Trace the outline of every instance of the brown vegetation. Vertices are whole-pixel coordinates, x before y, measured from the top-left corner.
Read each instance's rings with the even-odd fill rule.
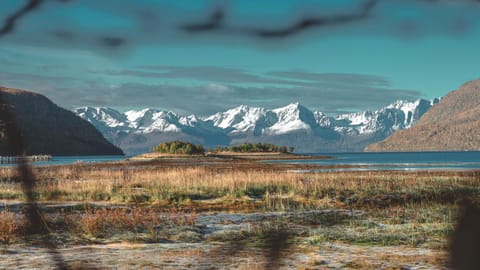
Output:
[[[315,169],[314,165],[270,164],[242,159],[238,160],[212,158],[186,159],[171,159],[152,162],[128,163],[116,163],[109,165],[78,165],[36,168],[37,181],[35,191],[36,198],[40,201],[98,201],[129,204],[159,204],[167,207],[179,205],[193,205],[203,200],[219,199],[226,201],[265,207],[273,200],[278,200],[294,208],[305,208],[335,206],[339,207],[366,206],[388,206],[422,202],[453,203],[459,199],[476,198],[480,192],[478,172],[383,172],[379,171],[320,173],[310,172],[298,173],[298,169]],[[24,196],[15,170],[11,168],[0,168],[0,199],[22,200]]]
[[[43,212],[42,216],[54,238],[67,245],[106,244],[121,241],[140,243],[168,242],[179,243],[203,243],[205,247],[220,243],[223,258],[230,249],[233,255],[257,249],[264,250],[266,265],[277,265],[273,257],[282,257],[300,248],[324,247],[326,243],[356,247],[398,247],[397,251],[409,247],[446,251],[449,236],[457,219],[458,202],[468,200],[476,205],[480,200],[479,171],[454,171],[384,172],[374,171],[322,173],[297,171],[304,168],[315,169],[314,165],[275,164],[235,157],[170,158],[141,162],[122,162],[107,164],[78,164],[67,166],[38,167],[34,169],[38,180],[35,186],[35,195]],[[5,243],[42,243],[33,236],[22,241],[21,202],[24,198],[16,171],[10,168],[0,168],[0,196],[10,210],[1,213],[10,218],[1,218],[0,231],[11,237]],[[367,263],[359,259],[354,264],[362,269],[380,263],[369,258]],[[207,228],[228,228],[229,224],[236,228],[212,234]],[[395,261],[407,266],[400,257],[387,257],[385,261]],[[445,263],[444,255],[438,255],[436,265]],[[338,267],[346,267],[353,262],[347,260]],[[275,245],[282,249],[275,251],[268,247]],[[283,242],[276,244],[280,237]]]
[[[22,220],[17,214],[4,210],[0,212],[0,246],[6,246],[17,240],[19,235],[20,229],[20,223],[22,223]]]
[[[397,131],[384,141],[371,145],[366,148],[367,151],[437,151],[468,150],[480,150],[480,80],[475,80],[465,84],[459,89],[450,93],[423,115],[421,119],[410,129]]]
[[[21,90],[0,87],[0,95],[6,106],[0,106],[0,155],[6,156],[17,155],[11,148],[12,143],[7,136],[5,124],[14,120],[16,128],[21,131],[25,145],[25,149],[21,149],[28,155],[39,155],[43,154],[60,155],[123,155],[122,150],[108,142],[91,124],[77,116],[73,113],[59,107],[43,95]],[[6,116],[11,114],[15,119],[6,119]]]

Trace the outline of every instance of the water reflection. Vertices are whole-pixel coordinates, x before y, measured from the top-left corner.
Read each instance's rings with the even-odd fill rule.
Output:
[[[330,159],[292,160],[267,161],[269,162],[317,165],[320,167],[313,170],[293,170],[297,172],[327,172],[350,171],[381,171],[385,170],[398,171],[438,170],[471,170],[480,169],[480,152],[476,151],[470,152],[419,152],[397,153],[346,153],[312,154],[310,155],[327,155],[333,157]]]

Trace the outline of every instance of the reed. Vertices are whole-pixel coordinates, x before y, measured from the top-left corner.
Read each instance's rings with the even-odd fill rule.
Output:
[[[267,168],[235,168],[225,169],[212,166],[149,167],[145,168],[127,167],[106,167],[96,168],[72,166],[38,168],[36,174],[38,179],[35,190],[36,198],[41,201],[104,201],[118,203],[165,203],[175,205],[182,203],[186,204],[197,201],[212,199],[238,200],[253,199],[263,202],[262,207],[271,208],[305,207],[383,207],[410,203],[431,202],[454,202],[461,199],[470,198],[476,200],[480,193],[480,181],[475,173],[429,173],[425,172],[411,173],[377,172],[301,173],[275,170]],[[15,172],[7,168],[1,168],[0,199],[23,199],[21,186],[16,179]]]
[[[480,203],[480,181],[477,172],[377,172],[373,171],[320,173],[310,172],[296,172],[294,167],[265,164],[254,161],[217,161],[209,163],[166,161],[160,163],[116,164],[110,166],[90,165],[55,166],[34,168],[36,178],[35,195],[40,202],[81,202],[87,204],[93,202],[102,202],[103,208],[72,209],[67,212],[54,211],[45,214],[44,219],[55,234],[74,242],[79,241],[131,241],[158,242],[163,240],[198,242],[204,241],[241,243],[265,247],[279,232],[288,236],[288,245],[322,246],[326,242],[339,242],[354,245],[406,246],[445,249],[457,218],[458,202],[464,200]],[[209,236],[202,235],[202,229],[195,226],[197,213],[209,211],[290,211],[304,209],[334,209],[349,213],[362,213],[353,215],[321,214],[317,216],[306,216],[301,214],[295,217],[251,223],[246,230],[241,229],[228,233]],[[14,168],[0,168],[0,200],[23,200],[22,188]],[[18,241],[22,226],[17,213],[1,212],[0,236],[7,245]]]
[[[21,224],[23,223],[23,219],[18,216],[17,214],[3,209],[0,213],[0,247],[6,247],[11,244],[19,240],[20,234]]]

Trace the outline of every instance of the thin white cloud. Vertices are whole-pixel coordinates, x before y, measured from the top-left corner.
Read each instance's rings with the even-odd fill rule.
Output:
[[[205,88],[206,92],[210,94],[228,94],[233,92],[234,90],[234,89],[225,85],[214,83],[209,83]]]

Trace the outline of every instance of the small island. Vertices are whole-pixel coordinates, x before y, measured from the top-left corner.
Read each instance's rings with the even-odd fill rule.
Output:
[[[212,150],[213,153],[231,152],[236,153],[294,153],[294,147],[280,146],[280,147],[274,144],[268,143],[249,143],[247,142],[242,144],[233,146],[222,147],[218,147]]]
[[[294,148],[295,147],[279,146],[269,143],[250,143],[246,142],[239,145],[228,146],[224,147],[217,147],[213,149],[206,150],[205,147],[199,144],[197,145],[189,142],[177,141],[165,142],[153,147],[152,148],[152,152],[139,155],[130,159],[133,160],[149,160],[171,158],[219,157],[237,158],[260,159],[270,160],[271,159],[296,159],[300,158],[305,159],[312,158],[307,156],[293,154]]]
[[[177,141],[171,141],[173,142],[168,142],[162,143],[152,148],[152,152],[156,153],[167,154],[193,155],[204,155],[205,153],[205,148],[201,145],[195,145],[191,143],[187,142]]]

